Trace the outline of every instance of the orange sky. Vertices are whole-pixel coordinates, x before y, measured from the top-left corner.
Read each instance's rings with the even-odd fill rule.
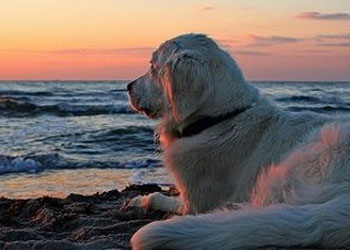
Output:
[[[146,70],[151,52],[163,41],[179,34],[191,32],[206,33],[215,39],[235,57],[249,80],[350,80],[350,0],[218,0],[214,1],[196,0],[74,0],[8,0],[0,2],[0,80],[16,79],[23,80],[57,79],[61,80],[70,79],[131,79],[141,74]]]

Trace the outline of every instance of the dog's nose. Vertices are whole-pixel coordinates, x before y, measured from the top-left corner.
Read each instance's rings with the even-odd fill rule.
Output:
[[[133,82],[129,82],[127,85],[127,91],[130,92],[132,88],[132,85],[134,85],[135,81],[131,81]]]

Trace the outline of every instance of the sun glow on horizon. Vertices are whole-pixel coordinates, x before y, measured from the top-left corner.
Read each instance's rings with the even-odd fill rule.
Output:
[[[281,1],[273,0],[250,1],[236,0],[202,1],[186,0],[172,1],[152,0],[148,1],[96,0],[35,0],[31,1],[21,0],[13,0],[0,2],[0,31],[2,35],[0,45],[0,80],[17,79],[21,80],[66,79],[75,80],[131,79],[143,73],[147,67],[151,52],[163,41],[178,35],[191,32],[208,34],[235,57],[248,79],[261,80],[350,80],[350,33],[348,28],[350,24],[350,2],[346,0],[325,1],[313,0],[305,1],[301,5],[292,0]]]

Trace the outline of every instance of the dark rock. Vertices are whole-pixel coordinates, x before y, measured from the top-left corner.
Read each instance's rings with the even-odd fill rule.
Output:
[[[155,192],[160,192],[162,190],[158,185],[154,184],[148,184],[144,185],[132,185],[127,187],[122,191],[125,192],[135,191],[144,195]]]
[[[68,195],[66,199],[71,202],[88,202],[93,203],[97,201],[96,197],[92,196],[85,196],[85,195],[70,193],[72,194]]]
[[[94,195],[100,199],[105,200],[114,200],[119,198],[121,194],[120,193],[118,190],[110,190],[112,191],[104,192],[101,194],[97,193]]]

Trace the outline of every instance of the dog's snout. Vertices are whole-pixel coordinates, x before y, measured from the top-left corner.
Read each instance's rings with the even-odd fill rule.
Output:
[[[132,87],[135,83],[135,81],[131,81],[133,82],[129,82],[127,85],[127,91],[130,92],[132,88]]]

